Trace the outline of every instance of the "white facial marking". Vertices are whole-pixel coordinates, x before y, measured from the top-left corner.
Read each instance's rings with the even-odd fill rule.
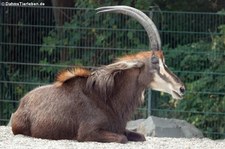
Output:
[[[154,90],[165,92],[171,94],[173,98],[177,99],[181,99],[180,98],[176,93],[175,95],[174,91],[179,93],[180,92],[179,90],[180,86],[174,79],[172,75],[165,70],[165,67],[167,67],[164,63],[162,59],[159,59],[159,66],[160,68],[159,73],[160,73],[159,75],[157,71],[154,75],[154,80],[150,83],[150,87]],[[160,75],[163,75],[165,77],[169,80],[168,82],[162,78],[161,77]]]
[[[159,59],[159,61],[160,71],[161,75],[165,75],[170,81],[171,82],[175,84],[176,84],[176,83],[173,78],[165,69],[165,67],[167,67],[161,59]]]
[[[144,103],[144,90],[141,95],[141,102]]]
[[[165,73],[165,69],[163,63],[161,59],[159,59],[159,62],[160,72],[163,76]]]
[[[150,83],[150,87],[154,90],[165,92],[170,94],[171,92],[171,91],[170,87],[167,87],[171,85],[170,84],[164,80],[156,73],[154,77],[154,81]]]

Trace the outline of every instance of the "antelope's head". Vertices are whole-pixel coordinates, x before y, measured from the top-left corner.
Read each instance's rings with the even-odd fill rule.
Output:
[[[161,46],[161,40],[157,29],[155,25],[150,18],[141,11],[131,7],[127,6],[105,6],[107,7],[103,7],[97,8],[98,12],[99,13],[110,12],[117,13],[121,13],[130,16],[135,19],[143,26],[146,31],[147,32],[150,44],[150,47],[152,51],[148,52],[143,52],[139,54],[135,55],[137,59],[144,59],[145,66],[144,70],[145,72],[141,78],[144,83],[148,82],[147,83],[148,87],[152,88],[154,90],[165,92],[171,94],[174,99],[180,99],[184,96],[185,89],[184,85],[178,77],[170,71],[165,63],[165,61]]]

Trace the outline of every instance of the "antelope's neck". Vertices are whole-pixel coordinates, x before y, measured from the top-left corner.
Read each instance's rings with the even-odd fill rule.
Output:
[[[135,69],[131,69],[133,70],[128,70],[123,72],[123,73],[117,76],[119,77],[114,79],[116,79],[116,87],[114,91],[113,90],[113,95],[110,105],[113,107],[111,107],[119,119],[119,121],[124,122],[126,126],[127,121],[130,120],[131,117],[138,106],[142,103],[143,93],[145,88],[138,84],[138,80],[139,70]]]

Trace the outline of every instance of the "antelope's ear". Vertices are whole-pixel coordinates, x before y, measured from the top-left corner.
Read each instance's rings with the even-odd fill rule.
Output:
[[[120,71],[122,70],[126,70],[134,68],[140,68],[144,66],[144,62],[140,61],[136,60],[138,61],[121,61],[111,64],[107,66],[106,65],[106,69],[110,70],[112,72]]]

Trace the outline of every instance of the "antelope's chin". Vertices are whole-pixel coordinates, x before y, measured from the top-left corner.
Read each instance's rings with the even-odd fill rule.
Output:
[[[181,100],[183,97],[184,96],[180,94],[175,91],[171,91],[173,92],[171,94],[174,99]]]

